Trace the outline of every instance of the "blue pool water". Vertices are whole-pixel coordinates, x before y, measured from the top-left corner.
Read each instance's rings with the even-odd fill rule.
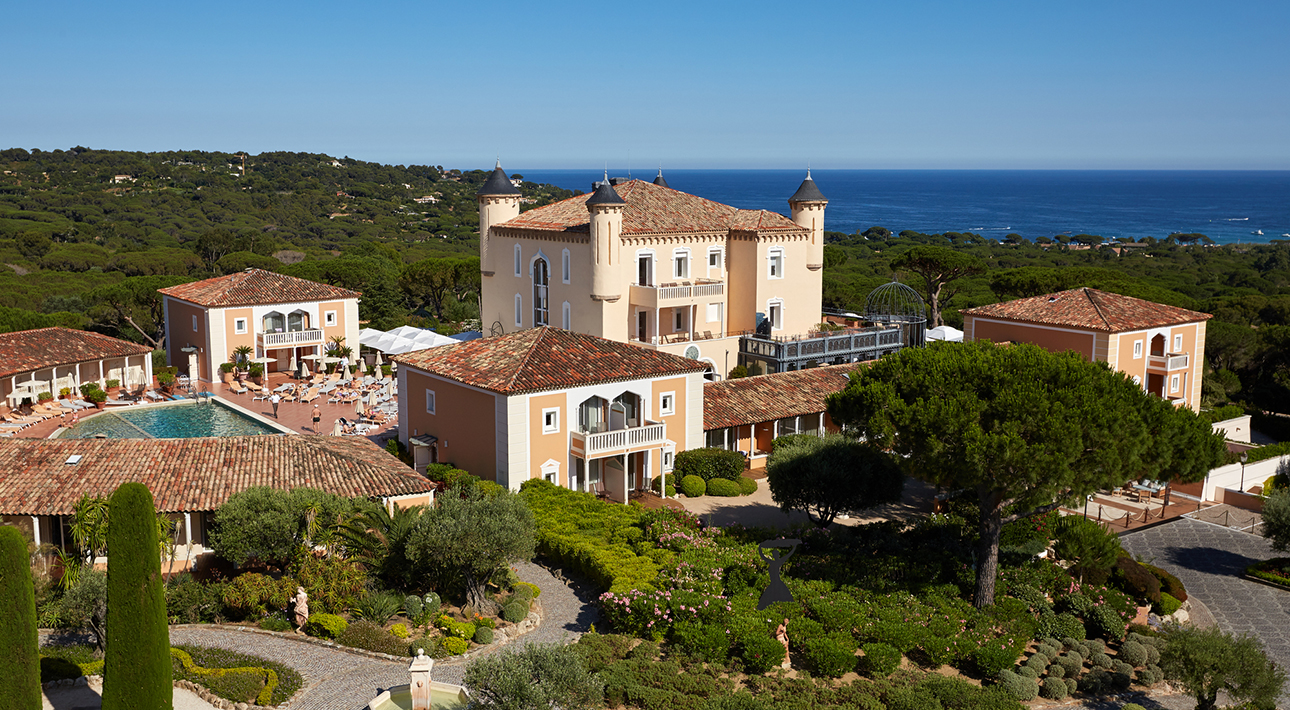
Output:
[[[92,438],[101,435],[111,438],[175,438],[218,437],[277,434],[282,432],[262,424],[227,407],[213,403],[187,403],[166,406],[136,407],[108,410],[82,421],[74,428],[63,432],[59,438]]]

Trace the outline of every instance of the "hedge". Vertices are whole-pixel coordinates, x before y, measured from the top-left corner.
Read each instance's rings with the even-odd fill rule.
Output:
[[[717,479],[737,480],[748,465],[740,452],[717,448],[689,449],[679,453],[675,456],[674,475],[683,478],[690,475],[697,475],[706,482]]]
[[[629,543],[615,533],[628,528],[639,531],[640,510],[634,507],[600,501],[592,494],[568,490],[541,479],[533,479],[521,485],[521,492],[537,520],[537,548],[539,553],[557,560],[563,565],[588,578],[603,590],[621,593],[635,589],[650,590],[660,568],[652,559],[637,555]]]
[[[1258,579],[1272,583],[1285,588],[1290,588],[1290,558],[1273,558],[1249,566],[1245,569],[1247,574]]]
[[[274,691],[278,684],[278,675],[273,669],[256,667],[228,668],[204,668],[195,664],[190,654],[183,650],[171,647],[170,654],[178,660],[185,671],[196,676],[204,678],[220,678],[231,675],[248,675],[264,679],[264,686],[256,696],[254,703],[263,706],[270,704]],[[246,698],[235,699],[229,698],[238,702],[246,702]]]
[[[1280,443],[1249,449],[1246,453],[1248,454],[1247,463],[1252,463],[1283,455],[1290,454],[1290,442],[1280,442]]]
[[[105,660],[102,704],[103,710],[133,710],[137,708],[170,707],[173,691],[168,622],[163,579],[161,572],[156,515],[151,492],[141,483],[124,483],[112,495],[109,509],[112,522],[108,529],[108,563]]]
[[[41,708],[41,676],[34,591],[26,540],[18,530],[11,526],[0,526],[0,658],[4,658],[4,672],[0,674],[0,710]]]
[[[1189,598],[1183,584],[1178,578],[1166,570],[1149,564],[1144,563],[1143,566],[1160,580],[1162,592],[1167,593],[1184,603]]]
[[[324,613],[318,613],[310,615],[304,626],[304,630],[307,635],[325,639],[337,639],[348,627],[348,622],[340,616]]]

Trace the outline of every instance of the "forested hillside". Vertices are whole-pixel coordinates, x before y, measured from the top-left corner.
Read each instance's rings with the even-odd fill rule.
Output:
[[[479,170],[464,172],[433,166],[393,166],[307,153],[242,154],[192,151],[148,153],[79,149],[61,151],[0,150],[0,328],[10,330],[57,322],[157,344],[161,339],[156,288],[257,266],[364,291],[363,316],[379,328],[408,322],[462,321],[474,316],[478,278],[478,215],[474,193],[489,173]],[[523,182],[525,210],[574,195],[565,189]]]
[[[1275,411],[1290,412],[1290,242],[1280,241],[1265,245],[1211,245],[1201,235],[1176,235],[1168,239],[1129,246],[1087,235],[1030,241],[1011,234],[1004,242],[984,239],[978,234],[950,232],[930,235],[907,231],[896,234],[880,226],[858,234],[828,233],[825,258],[824,299],[826,307],[863,311],[866,294],[895,275],[929,298],[927,274],[936,288],[941,276],[956,268],[965,274],[940,285],[939,303],[945,323],[961,327],[960,309],[1016,298],[1087,286],[1214,314],[1208,325],[1206,353],[1211,370],[1204,382],[1207,402],[1247,401]]]

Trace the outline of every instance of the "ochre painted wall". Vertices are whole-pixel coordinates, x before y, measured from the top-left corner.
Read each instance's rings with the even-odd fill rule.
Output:
[[[406,396],[407,425],[408,436],[430,435],[438,438],[439,461],[452,463],[478,477],[487,480],[495,480],[497,467],[496,461],[495,422],[496,395],[430,376],[406,365],[400,365],[408,368],[406,392],[400,391],[400,399]],[[426,394],[427,389],[435,391],[435,415],[426,412]]]
[[[539,478],[542,474],[541,466],[547,461],[553,459],[559,463],[559,485],[568,487],[569,447],[569,425],[576,425],[576,414],[569,412],[566,403],[567,397],[564,392],[539,395],[533,395],[528,398],[529,410],[529,453],[530,457],[529,478]],[[543,409],[554,408],[559,409],[559,426],[555,433],[543,433]]]

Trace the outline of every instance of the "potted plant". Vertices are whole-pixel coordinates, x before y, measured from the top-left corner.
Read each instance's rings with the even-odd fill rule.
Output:
[[[156,378],[159,385],[163,391],[168,394],[172,392],[176,379],[175,375],[165,371],[157,373]]]
[[[120,389],[120,379],[106,379],[106,392],[112,396],[116,396]]]
[[[69,399],[71,396],[71,388],[67,387],[62,387],[60,391],[59,395],[61,399]]]
[[[232,362],[227,362],[220,365],[221,378],[225,384],[231,384],[236,377],[236,364]]]
[[[37,394],[37,398],[38,402],[43,403],[49,401],[53,399],[53,395],[49,392],[41,392]]]
[[[234,364],[238,365],[244,371],[246,364],[255,350],[250,345],[242,345],[235,348],[232,353],[231,360]]]
[[[260,384],[262,381],[264,373],[264,365],[261,363],[251,363],[249,369],[249,374],[251,378],[256,384]]]
[[[99,409],[103,409],[108,395],[105,391],[104,391],[96,387],[84,393],[85,399],[91,402]]]

